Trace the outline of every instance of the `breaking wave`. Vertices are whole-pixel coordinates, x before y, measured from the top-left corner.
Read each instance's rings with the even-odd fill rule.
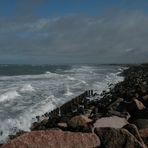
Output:
[[[81,66],[75,65],[67,69],[60,69],[57,74],[56,71],[50,71],[50,69],[41,74],[33,75],[28,75],[6,76],[0,76],[0,134],[1,134],[0,138],[0,142],[5,142],[9,134],[15,134],[19,129],[29,131],[32,123],[36,120],[36,116],[41,115],[58,107],[67,101],[77,96],[82,93],[86,90],[92,89],[96,90],[100,94],[104,90],[108,90],[108,84],[115,84],[123,80],[123,77],[117,75],[122,72],[123,68],[119,66]]]
[[[22,92],[35,91],[35,89],[30,85],[32,84],[25,84],[22,88],[21,87],[19,91]]]
[[[0,95],[0,102],[2,102],[12,100],[17,98],[21,96],[20,95],[17,91],[10,91],[6,92]]]

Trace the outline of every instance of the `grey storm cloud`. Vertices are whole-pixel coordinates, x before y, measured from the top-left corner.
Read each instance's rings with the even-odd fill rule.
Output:
[[[32,13],[30,8],[28,8],[31,15],[30,15],[24,19],[20,17],[23,15],[18,15],[15,19],[11,20],[4,20],[0,22],[0,50],[1,56],[5,57],[26,58],[34,59],[34,62],[44,63],[53,62],[62,63],[60,62],[77,63],[129,63],[148,62],[148,40],[148,28],[147,30],[148,22],[148,14],[141,12],[123,12],[116,14],[110,14],[99,17],[90,16],[86,15],[71,15],[51,18],[47,18],[35,17]],[[26,10],[22,10],[22,13]],[[38,4],[35,6],[38,7]],[[37,1],[40,3],[41,1]]]

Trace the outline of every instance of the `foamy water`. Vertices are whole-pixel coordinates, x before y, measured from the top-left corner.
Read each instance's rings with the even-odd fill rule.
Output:
[[[1,133],[0,140],[1,143],[7,140],[8,135],[16,133],[19,129],[29,131],[32,122],[34,122],[37,115],[41,115],[56,108],[76,96],[82,93],[86,90],[92,89],[97,91],[100,94],[104,90],[108,90],[108,84],[114,84],[118,82],[123,80],[123,77],[117,75],[124,69],[119,66],[71,66],[65,69],[59,67],[51,72],[50,68],[45,71],[38,74],[29,75],[29,74],[24,75],[0,76],[0,135]]]

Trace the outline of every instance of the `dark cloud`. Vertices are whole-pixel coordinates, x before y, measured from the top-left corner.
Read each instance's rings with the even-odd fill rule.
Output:
[[[148,54],[148,44],[147,40],[148,36],[148,32],[147,28],[148,24],[148,14],[141,12],[121,12],[117,14],[115,13],[110,15],[108,14],[101,17],[97,17],[80,15],[71,15],[63,17],[49,18],[44,18],[36,17],[32,8],[34,10],[43,2],[39,0],[35,5],[32,2],[27,10],[29,14],[25,15],[27,5],[26,5],[26,0],[20,5],[24,6],[24,10],[17,10],[15,13],[19,11],[20,15],[15,15],[17,19],[12,20],[0,21],[0,52],[2,57],[4,55],[10,59],[11,56],[13,60],[22,57],[24,63],[26,58],[28,62],[43,63],[51,63],[49,62],[58,63],[101,63],[127,63],[148,62],[147,58]],[[23,21],[17,21],[24,15]]]

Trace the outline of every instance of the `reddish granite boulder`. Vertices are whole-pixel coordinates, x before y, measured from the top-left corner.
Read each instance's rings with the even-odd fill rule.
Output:
[[[135,137],[135,136],[130,133],[125,129],[121,129],[109,128],[105,127],[107,128],[97,128],[93,131],[97,134],[101,141],[101,147],[104,148],[146,148],[145,145],[144,145],[138,141]]]
[[[124,118],[122,118],[117,116],[113,116],[111,117],[104,117],[97,120],[96,121],[94,124],[94,127],[110,127],[117,128],[121,128],[127,124],[128,124],[127,120]]]
[[[91,148],[100,146],[100,141],[98,137],[94,134],[90,133],[77,133],[58,131],[51,130],[47,131],[33,131],[20,136],[13,140],[2,146],[2,148]]]

